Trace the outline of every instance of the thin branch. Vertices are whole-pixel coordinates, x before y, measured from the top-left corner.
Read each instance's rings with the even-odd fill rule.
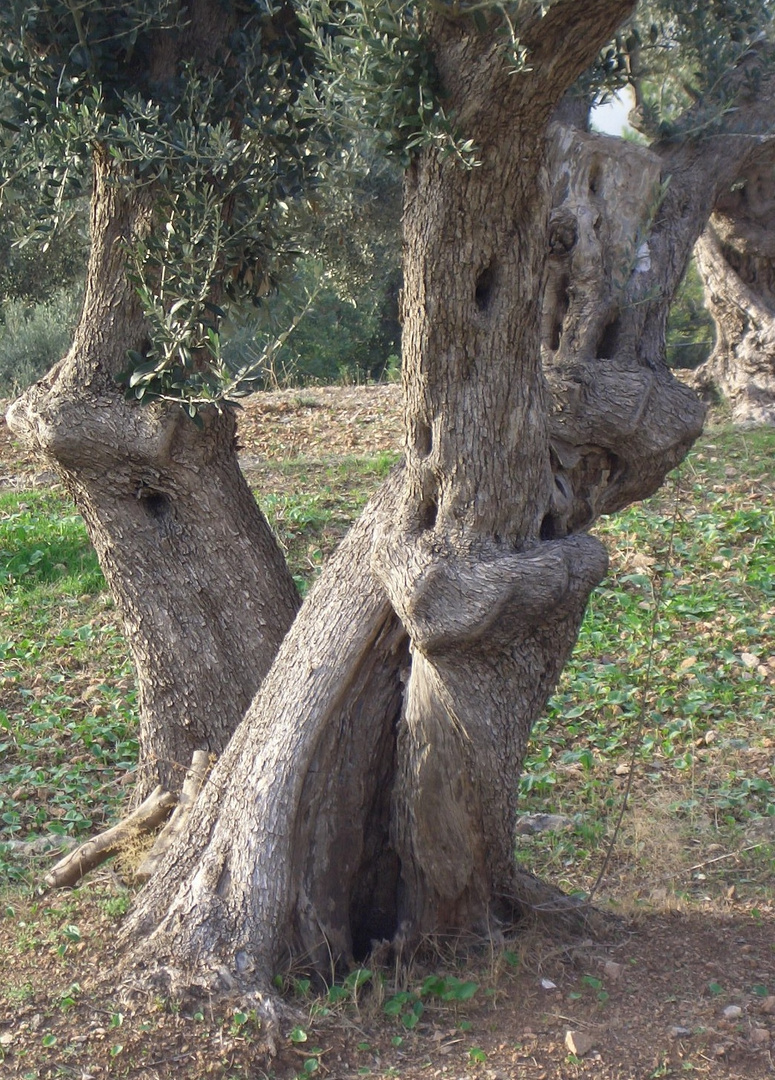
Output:
[[[176,796],[158,786],[126,819],[76,849],[55,865],[45,879],[45,884],[50,888],[60,888],[75,885],[86,873],[100,865],[116,853],[139,834],[151,832],[163,822],[177,801]]]

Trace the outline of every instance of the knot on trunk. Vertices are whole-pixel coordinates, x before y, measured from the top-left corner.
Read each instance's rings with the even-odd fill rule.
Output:
[[[538,544],[522,552],[492,544],[484,552],[459,553],[423,535],[413,539],[397,537],[386,529],[375,537],[371,560],[372,569],[381,582],[415,646],[428,656],[456,652],[485,638],[489,645],[510,645],[524,630],[539,624],[553,622],[585,601],[607,570],[607,555],[601,542],[589,535],[580,535]]]

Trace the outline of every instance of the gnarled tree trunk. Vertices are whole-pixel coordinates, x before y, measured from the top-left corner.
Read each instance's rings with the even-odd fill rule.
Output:
[[[697,244],[697,265],[704,282],[706,301],[716,326],[716,343],[712,355],[692,376],[692,384],[707,393],[715,391],[729,402],[734,420],[740,423],[775,423],[775,157],[770,149],[737,176],[730,190],[722,194],[706,229]]]
[[[584,530],[597,518],[653,491],[699,433],[704,411],[694,395],[674,380],[663,362],[666,310],[715,198],[695,144],[670,144],[637,153],[627,175],[638,196],[615,225],[616,206],[605,198],[625,190],[606,142],[548,125],[556,101],[634,4],[620,0],[558,0],[521,29],[530,69],[513,74],[494,9],[483,26],[434,6],[428,29],[439,74],[461,130],[477,142],[482,163],[470,172],[432,148],[421,151],[406,177],[404,363],[406,462],[374,499],[303,605],[262,686],[190,812],[188,836],[176,843],[140,897],[123,930],[127,979],[162,978],[175,987],[240,988],[247,994],[265,992],[283,954],[292,953],[320,971],[365,953],[374,939],[400,939],[431,930],[482,929],[511,908],[516,889],[513,840],[516,788],[528,737],[574,642],[588,595],[605,570],[605,552]],[[178,508],[170,494],[155,480],[149,516]],[[732,177],[731,155],[712,145],[718,163],[713,184]],[[211,548],[205,541],[194,548],[200,561]]]
[[[531,26],[531,71],[512,76],[496,30],[474,32],[470,23],[433,14],[432,35],[439,69],[464,130],[476,135],[483,163],[471,172],[427,149],[411,168],[406,185],[404,310],[406,465],[373,501],[303,606],[265,682],[193,810],[187,842],[179,844],[144,891],[124,930],[126,970],[143,980],[151,969],[173,984],[265,990],[284,951],[322,969],[364,953],[372,940],[489,925],[514,899],[513,831],[517,783],[529,733],[572,647],[589,593],[606,568],[601,544],[585,535],[566,536],[557,524],[558,488],[553,471],[549,426],[550,399],[541,369],[540,322],[549,192],[545,169],[546,127],[554,102],[631,5],[599,0],[583,13],[563,0]]]
[[[558,499],[559,528],[574,530],[588,526],[600,513],[610,513],[658,488],[670,456],[676,465],[698,434],[703,417],[694,395],[678,384],[664,365],[665,329],[669,306],[714,207],[723,206],[741,173],[772,157],[771,118],[775,79],[761,69],[769,54],[751,51],[728,77],[726,89],[732,104],[719,127],[711,127],[704,138],[695,137],[694,109],[682,121],[688,132],[645,147],[560,124],[553,125],[550,171],[554,188],[548,240],[548,281],[543,305],[542,339],[544,369],[555,399],[550,424],[557,483],[564,496]]]
[[[133,290],[126,278],[123,243],[149,227],[152,193],[124,185],[105,154],[95,153],[91,227],[92,243],[83,310],[70,351],[48,376],[25,393],[9,410],[8,425],[50,461],[72,494],[84,519],[123,621],[137,673],[141,722],[141,762],[135,798],[139,800],[158,784],[178,791],[195,749],[221,753],[264,676],[298,608],[298,595],[282,554],[239,469],[236,452],[236,423],[231,409],[203,413],[204,430],[197,428],[178,405],[138,407],[124,400],[115,378],[126,366],[128,349],[142,350],[148,331]]]

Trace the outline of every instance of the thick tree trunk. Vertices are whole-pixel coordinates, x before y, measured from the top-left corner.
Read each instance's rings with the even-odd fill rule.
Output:
[[[332,962],[367,950],[371,940],[392,936],[397,926],[398,861],[390,843],[390,810],[396,734],[408,661],[406,636],[387,600],[366,569],[376,529],[387,525],[395,514],[400,472],[370,504],[308,597],[254,703],[207,782],[191,814],[188,832],[144,891],[124,930],[124,940],[134,946],[128,962],[145,977],[148,959],[178,989],[190,978],[211,990],[242,982],[247,987],[267,987],[284,950],[329,973]]]
[[[142,350],[148,331],[125,273],[122,243],[148,227],[150,192],[144,198],[118,180],[105,157],[96,154],[92,220],[92,246],[83,311],[71,350],[52,372],[11,406],[8,425],[55,466],[83,515],[124,624],[137,672],[141,719],[138,800],[159,784],[178,791],[195,749],[221,753],[269,667],[298,607],[297,592],[278,546],[237,465],[235,419],[230,409],[203,413],[204,430],[199,430],[178,405],[141,407],[125,402],[114,377],[126,367],[128,349]]]
[[[740,174],[731,188],[718,202],[712,217],[696,248],[697,264],[705,286],[706,302],[716,325],[716,345],[710,358],[692,375],[691,383],[704,392],[716,392],[729,402],[734,420],[739,423],[775,423],[775,182],[774,178],[775,160],[771,151]]]
[[[366,950],[373,939],[412,936],[427,930],[485,928],[515,897],[513,831],[516,787],[529,733],[572,647],[589,593],[606,569],[602,546],[589,536],[544,536],[557,500],[548,431],[549,399],[541,371],[539,333],[548,195],[544,159],[546,126],[553,104],[630,5],[598,1],[593,14],[561,1],[532,28],[532,72],[513,78],[508,59],[488,34],[472,33],[468,22],[438,19],[434,39],[439,65],[463,127],[476,132],[483,165],[468,172],[431,150],[422,154],[407,179],[404,317],[407,465],[374,500],[305,603],[253,705],[191,812],[188,842],[177,844],[126,923],[127,970],[143,981],[154,970],[173,984],[265,990],[285,949],[323,971]],[[560,65],[555,46],[561,33],[566,48]]]
[[[543,543],[555,500],[548,431],[548,400],[538,344],[549,196],[544,157],[545,113],[523,100],[519,88],[484,42],[451,23],[438,23],[436,49],[448,94],[476,136],[482,164],[468,171],[430,151],[419,156],[407,175],[405,204],[404,357],[407,475],[399,517],[375,548],[373,565],[411,638],[413,662],[398,750],[394,833],[405,885],[402,919],[417,933],[474,926],[483,929],[515,896],[514,832],[516,787],[530,732],[573,646],[589,593],[605,572],[606,558],[601,546],[589,536]],[[538,54],[533,55],[538,81],[544,74]]]

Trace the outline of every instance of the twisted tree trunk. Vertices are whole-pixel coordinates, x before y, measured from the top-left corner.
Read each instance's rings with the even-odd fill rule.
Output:
[[[431,150],[421,153],[406,184],[404,326],[406,465],[373,501],[302,607],[265,682],[193,810],[187,842],[179,844],[144,891],[124,930],[127,978],[147,979],[149,970],[176,987],[234,988],[261,996],[284,952],[324,971],[367,951],[372,940],[411,938],[427,930],[485,928],[502,913],[512,913],[516,890],[513,843],[516,787],[530,729],[541,711],[574,642],[589,592],[605,571],[606,555],[597,541],[585,535],[565,536],[555,524],[558,495],[550,448],[549,397],[541,368],[539,337],[549,191],[546,176],[546,129],[553,102],[631,5],[597,0],[592,15],[562,1],[529,28],[531,72],[512,76],[496,30],[472,32],[469,22],[433,15],[432,36],[439,70],[464,130],[475,132],[483,163],[469,172]]]
[[[740,423],[775,423],[775,182],[773,178],[775,166],[772,150],[767,151],[738,175],[731,188],[717,202],[713,216],[696,246],[697,264],[705,286],[706,301],[716,326],[716,343],[712,355],[694,374],[692,381],[702,392],[719,394],[729,402],[734,420]]]

